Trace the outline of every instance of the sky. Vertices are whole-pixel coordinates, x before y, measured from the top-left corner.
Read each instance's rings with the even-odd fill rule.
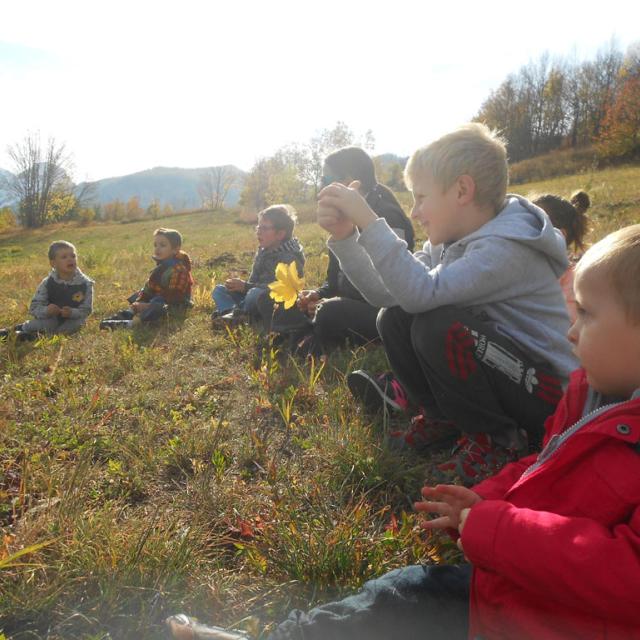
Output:
[[[432,3],[427,0],[323,0],[317,3],[306,0],[184,0],[169,2],[162,0],[23,0],[16,2],[3,1],[0,8],[0,168],[13,169],[6,149],[36,131],[44,142],[51,136],[72,154],[74,181],[95,180],[162,166],[189,168],[231,164],[248,171],[257,158],[271,155],[282,145],[307,142],[313,135],[342,121],[360,136],[370,128],[376,140],[375,152],[405,155],[473,117],[489,94],[509,75],[547,52],[553,57],[591,59],[614,38],[620,50],[640,39],[640,3],[627,0],[510,2],[494,0]]]

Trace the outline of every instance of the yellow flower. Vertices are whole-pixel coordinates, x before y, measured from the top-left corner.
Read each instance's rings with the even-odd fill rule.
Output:
[[[84,294],[80,291],[78,291],[72,295],[72,300],[75,302],[81,302],[84,298]]]
[[[270,296],[274,301],[284,303],[284,309],[290,309],[296,302],[298,294],[302,289],[304,285],[303,279],[298,276],[296,263],[293,260],[290,264],[280,263],[277,265],[275,270],[276,280],[268,285],[270,290]]]

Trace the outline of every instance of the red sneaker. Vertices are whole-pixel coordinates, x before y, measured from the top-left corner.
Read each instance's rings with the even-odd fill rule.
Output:
[[[459,432],[454,423],[444,420],[431,419],[420,414],[411,419],[409,428],[405,430],[398,430],[390,432],[389,443],[390,447],[394,449],[410,448],[419,451],[449,446],[455,439],[458,436]]]
[[[444,476],[442,481],[449,482],[460,480],[464,486],[471,486],[493,475],[506,464],[518,458],[517,452],[498,445],[493,444],[490,435],[483,433],[478,434],[468,434],[459,439],[450,459],[435,468]]]

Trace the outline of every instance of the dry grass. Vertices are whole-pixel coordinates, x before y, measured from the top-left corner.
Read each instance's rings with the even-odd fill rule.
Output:
[[[263,629],[293,606],[303,607],[352,590],[368,578],[409,562],[455,558],[457,551],[441,539],[424,537],[410,508],[429,466],[425,459],[394,455],[384,447],[380,424],[369,422],[350,402],[344,388],[344,374],[353,367],[385,365],[380,350],[335,353],[323,369],[276,357],[267,350],[258,358],[255,335],[248,330],[212,333],[208,322],[211,284],[232,269],[249,268],[255,246],[251,227],[219,214],[196,213],[161,222],[180,229],[195,266],[196,306],[183,322],[173,320],[156,330],[99,332],[99,318],[123,306],[125,297],[139,285],[152,266],[149,254],[154,222],[49,228],[0,236],[0,325],[23,321],[31,295],[48,268],[44,255],[49,241],[62,237],[77,244],[82,268],[97,281],[95,313],[79,336],[0,346],[0,631],[13,638],[160,638],[163,617],[182,609],[217,623]],[[592,240],[621,225],[640,220],[639,168],[624,168],[517,187],[520,193],[586,189],[594,200]],[[309,222],[298,229],[308,257],[307,282],[318,285],[326,267],[323,235]],[[224,253],[229,254],[222,264],[210,261]]]

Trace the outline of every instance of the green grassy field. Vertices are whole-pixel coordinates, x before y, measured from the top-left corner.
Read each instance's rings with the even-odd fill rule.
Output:
[[[0,235],[0,326],[25,320],[30,298],[47,269],[46,248],[53,239],[65,238],[78,246],[81,268],[96,280],[95,312],[80,335],[21,345],[0,345],[0,630],[11,638],[160,638],[164,616],[184,610],[212,622],[260,631],[295,606],[304,607],[353,590],[368,578],[409,562],[448,560],[458,555],[447,539],[422,535],[410,506],[429,469],[429,459],[393,454],[383,445],[388,424],[369,421],[355,408],[344,388],[344,374],[359,365],[385,366],[380,349],[337,352],[323,365],[257,353],[255,335],[248,329],[212,332],[209,327],[211,285],[232,271],[249,268],[255,248],[252,226],[237,224],[231,216],[200,213],[129,224],[54,227]],[[125,298],[142,283],[153,264],[150,258],[152,232],[158,225],[178,227],[194,263],[195,306],[183,323],[172,321],[155,330],[100,332],[98,319],[125,306]],[[640,167],[627,167],[518,186],[517,193],[550,192],[566,195],[578,188],[586,189],[593,199],[591,241],[620,226],[640,221]],[[297,230],[307,252],[307,284],[319,285],[326,266],[323,232],[307,222]]]

